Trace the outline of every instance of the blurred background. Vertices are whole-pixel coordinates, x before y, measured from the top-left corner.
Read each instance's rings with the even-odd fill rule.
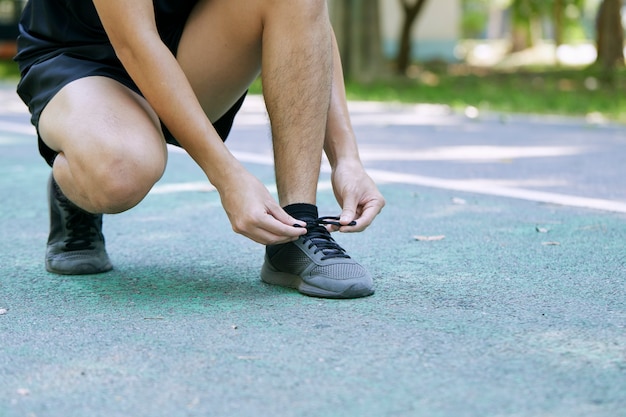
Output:
[[[626,73],[624,69],[624,29],[626,25],[626,1],[616,0],[330,0],[329,4],[343,59],[350,98],[438,103],[484,110],[582,115],[596,121],[611,120],[626,122]]]
[[[470,107],[479,111],[559,114],[585,116],[595,121],[611,120],[626,123],[626,85],[625,54],[626,0],[328,0],[331,18],[340,47],[349,99],[444,104],[461,109]],[[16,23],[25,0],[0,0],[0,76],[6,79],[16,79],[17,72],[11,58],[15,52]],[[262,92],[261,81],[252,87],[253,92]]]

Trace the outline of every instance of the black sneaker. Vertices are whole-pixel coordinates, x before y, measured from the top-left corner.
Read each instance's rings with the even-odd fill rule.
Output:
[[[323,217],[312,219],[301,218],[307,223],[307,233],[294,242],[276,245],[271,245],[266,248],[265,260],[261,272],[261,280],[269,284],[278,285],[297,289],[300,293],[310,296],[326,298],[356,298],[368,296],[374,294],[373,281],[369,273],[359,264],[352,259],[346,252],[332,237],[324,225],[331,224],[339,225],[337,217]]]
[[[105,248],[105,241],[102,232],[102,215],[89,213],[77,207],[62,194],[62,193],[51,174],[48,184],[48,193],[50,213],[50,231],[47,246],[45,263],[47,271],[59,274],[70,275],[95,274],[111,270],[112,266]]]

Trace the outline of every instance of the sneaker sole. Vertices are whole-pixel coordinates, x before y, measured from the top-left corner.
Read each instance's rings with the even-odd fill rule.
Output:
[[[87,262],[75,263],[68,265],[60,265],[54,266],[54,262],[46,258],[45,266],[47,271],[53,273],[61,275],[90,275],[108,272],[114,268],[111,263],[102,264],[100,261],[96,264]]]
[[[320,298],[343,299],[361,298],[373,295],[375,291],[358,283],[352,285],[339,292],[323,289],[312,285],[304,281],[300,276],[282,272],[276,270],[266,263],[263,264],[261,271],[261,280],[267,284],[296,289],[301,293],[308,296]]]

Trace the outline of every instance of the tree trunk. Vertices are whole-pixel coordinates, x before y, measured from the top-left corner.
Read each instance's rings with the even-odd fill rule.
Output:
[[[351,35],[350,30],[351,6],[349,1],[329,0],[328,4],[331,23],[334,31],[337,42],[339,52],[342,59],[342,63],[344,74],[346,78],[350,71],[348,58],[350,53],[350,45]]]
[[[404,18],[400,35],[400,44],[396,62],[397,68],[397,72],[402,75],[406,74],[406,72],[411,62],[412,44],[412,28],[423,7],[427,0],[415,0],[415,3],[411,3],[410,0],[400,0],[402,8],[404,12]]]
[[[511,21],[511,52],[513,53],[521,51],[534,46],[533,19],[535,19],[533,4],[526,0],[514,0],[510,7]]]
[[[598,54],[596,62],[601,65],[606,69],[612,69],[625,64],[624,59],[624,31],[621,18],[621,0],[603,0],[600,6],[597,18],[596,26],[597,34],[597,48]]]
[[[558,47],[563,44],[564,22],[564,7],[563,0],[554,0],[553,9],[554,35],[555,46]]]
[[[344,71],[344,77],[360,81],[371,81],[379,76],[383,69],[383,63],[382,46],[380,24],[380,13],[378,0],[333,0],[329,2],[331,19],[338,43]]]
[[[532,44],[530,30],[528,23],[520,23],[514,22],[512,26],[511,35],[511,52],[518,52],[523,50],[527,48]]]

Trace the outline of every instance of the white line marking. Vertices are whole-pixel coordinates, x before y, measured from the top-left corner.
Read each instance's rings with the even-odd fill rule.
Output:
[[[360,150],[361,160],[366,161],[455,161],[477,162],[505,160],[512,160],[522,158],[555,157],[577,155],[590,150],[583,147],[567,146],[530,146],[526,147],[504,146],[450,146],[408,150],[401,150],[377,149],[373,147],[362,147]]]
[[[474,193],[479,194],[513,198],[531,201],[575,207],[622,213],[626,213],[626,202],[582,197],[502,186],[497,181],[481,180],[451,180],[407,174],[403,174],[380,170],[368,170],[369,174],[378,182],[399,183]],[[181,184],[165,184],[156,186],[152,192],[158,194],[189,191],[212,191],[213,187],[207,183],[183,183]],[[240,161],[265,165],[273,165],[273,159],[272,155],[255,154],[246,152],[233,151],[233,153]],[[14,133],[30,135],[36,134],[34,127],[22,123],[0,122],[0,131]],[[578,153],[577,148],[557,150],[562,154]],[[187,153],[180,148],[169,146],[170,151],[177,153]],[[320,189],[332,189],[331,184],[327,182],[320,184]],[[326,163],[321,169],[329,173],[330,169]],[[271,192],[275,192],[275,186],[268,186]]]
[[[369,175],[378,183],[394,183],[414,185],[480,194],[511,198],[558,205],[622,213],[626,213],[626,202],[615,201],[602,199],[590,198],[531,190],[520,188],[505,186],[498,180],[458,180],[444,179],[408,174],[404,174],[381,170],[368,170]],[[265,165],[273,165],[273,159],[271,155],[255,154],[247,152],[233,151],[233,155],[240,161]],[[326,163],[322,167],[322,172],[330,172],[330,167]],[[182,149],[177,152],[184,152]],[[332,187],[327,183],[328,188]]]
[[[211,192],[216,191],[215,187],[207,181],[205,182],[196,182],[174,183],[167,183],[155,185],[150,192],[150,194],[170,194],[184,192]],[[332,184],[330,181],[318,182],[318,190],[332,190]],[[277,188],[275,184],[267,184],[266,187],[270,192],[276,194],[277,192]]]
[[[454,180],[434,178],[408,174],[403,174],[379,170],[367,170],[375,181],[382,182],[407,184],[474,193],[512,198],[545,203],[623,213],[626,213],[626,203],[617,201],[582,197],[524,189],[501,186],[494,182],[490,181]]]
[[[16,123],[12,122],[0,121],[0,132],[16,133],[20,134],[29,135],[35,135],[36,131],[34,127],[30,125],[22,123]]]
[[[205,182],[198,182],[176,183],[172,183],[158,184],[153,187],[151,191],[152,194],[168,194],[182,192],[212,192],[216,190],[214,186],[207,181]]]

